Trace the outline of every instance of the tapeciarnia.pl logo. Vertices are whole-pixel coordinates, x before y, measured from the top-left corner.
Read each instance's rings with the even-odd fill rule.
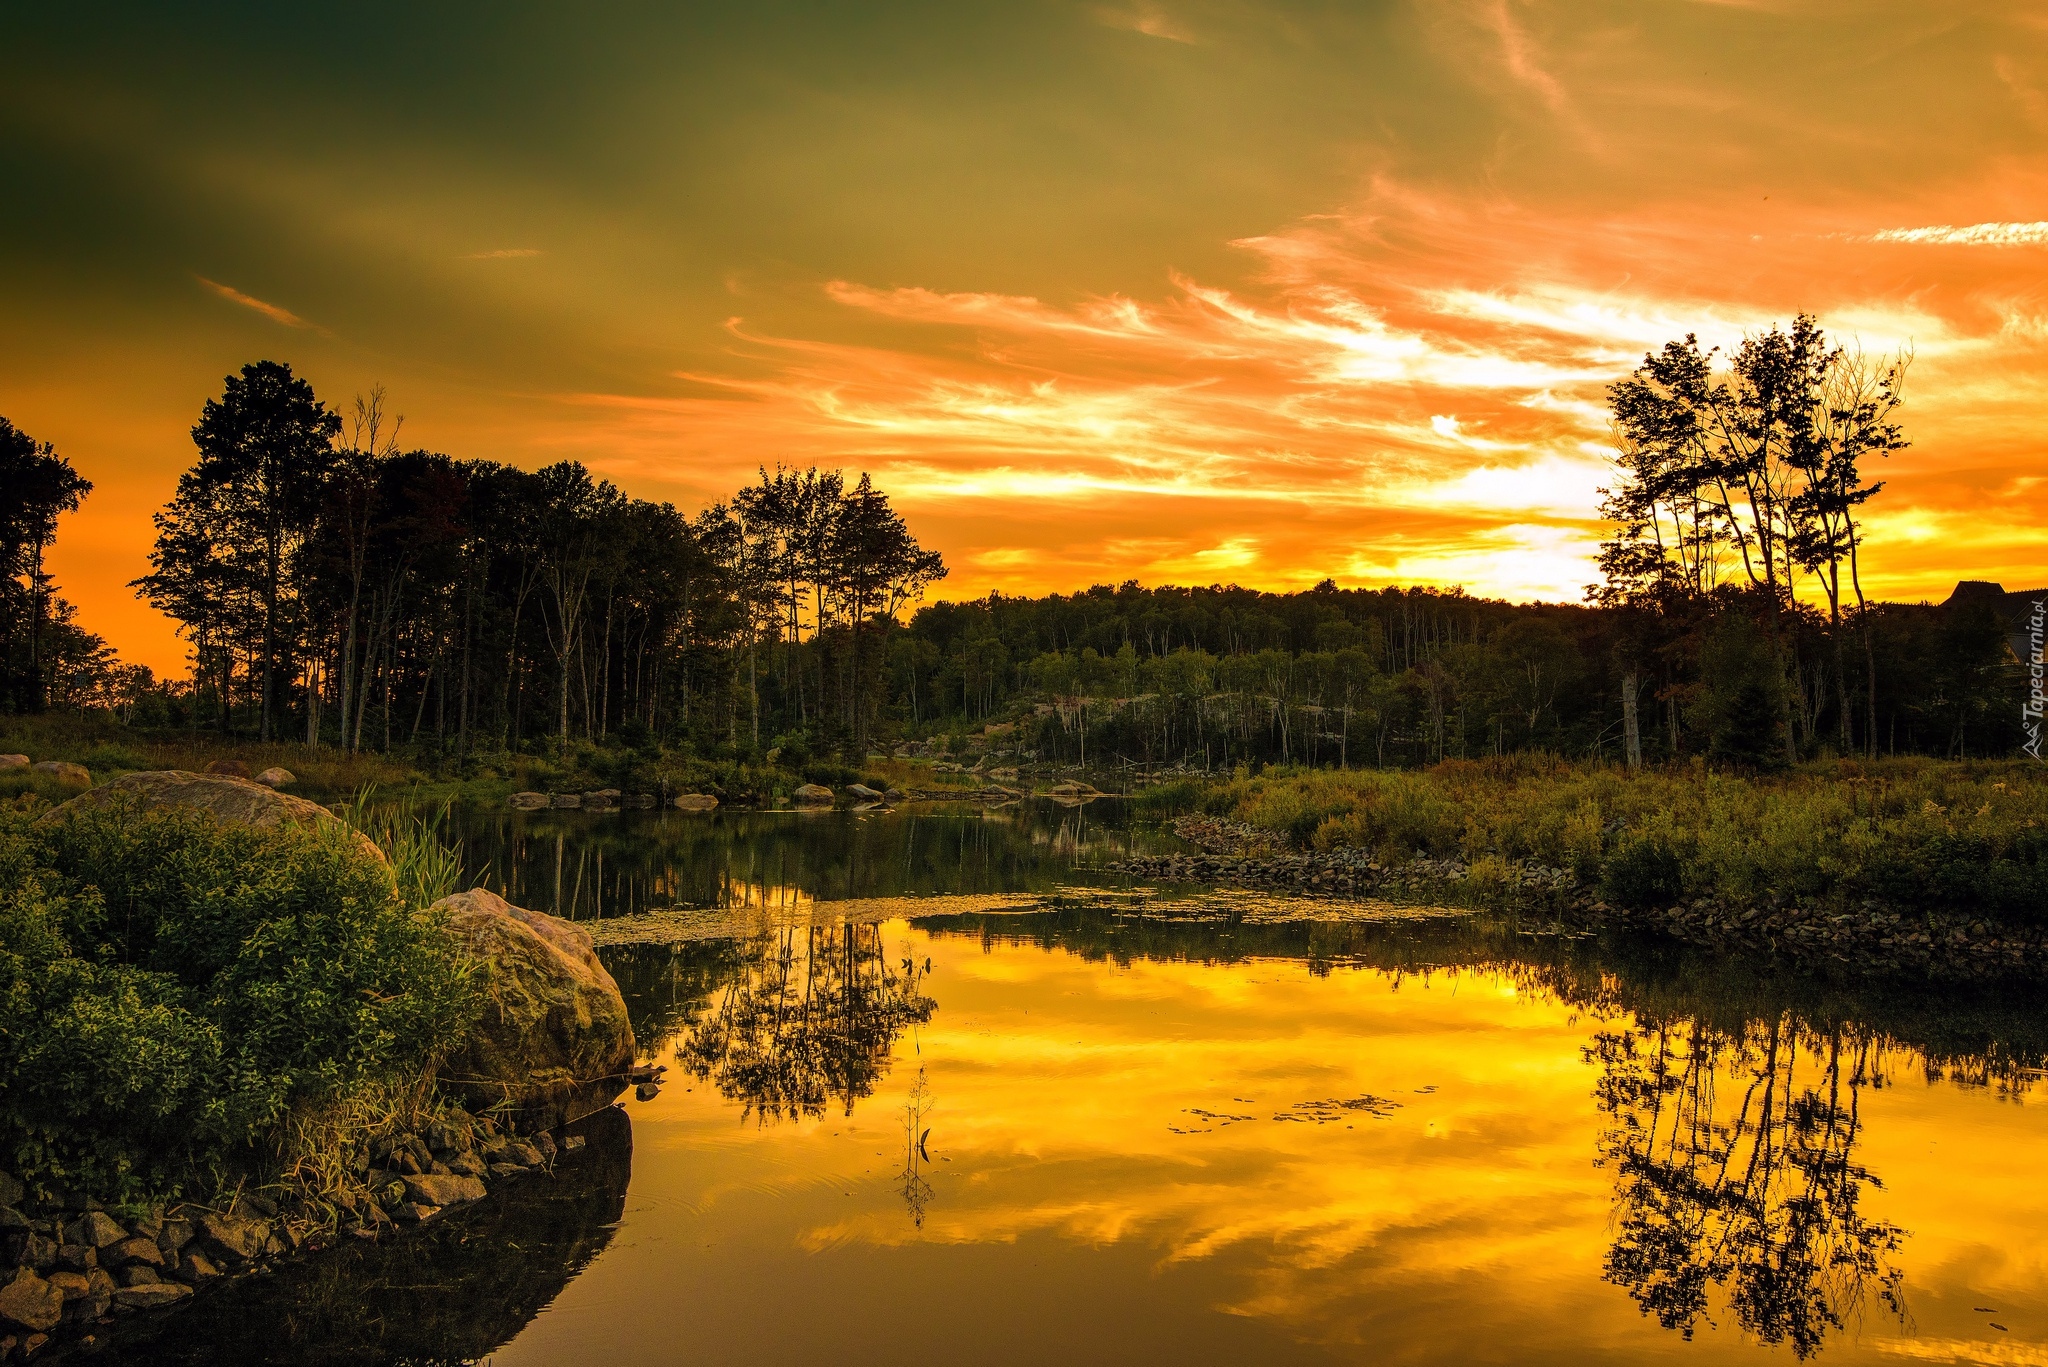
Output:
[[[2029,659],[2029,693],[2023,708],[2022,718],[2028,738],[2024,750],[2038,762],[2043,761],[2042,746],[2042,729],[2044,704],[2048,704],[2048,678],[2048,659],[2044,659],[2044,623],[2048,623],[2048,599],[2035,599],[2028,625]]]

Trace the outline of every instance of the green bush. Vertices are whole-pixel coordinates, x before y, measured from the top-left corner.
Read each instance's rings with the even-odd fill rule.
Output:
[[[389,872],[341,825],[268,831],[220,826],[199,813],[104,808],[57,823],[35,824],[38,805],[25,802],[0,813],[0,1160],[31,1182],[117,1199],[172,1191],[255,1165],[292,1108],[338,1101],[352,1089],[419,1077],[472,1020],[475,1004],[467,968],[427,914],[400,897]]]
[[[1606,861],[1600,875],[1600,895],[1609,903],[1636,910],[1668,907],[1685,894],[1683,865],[1678,853],[1669,842],[1657,836],[1638,836],[1624,839]]]

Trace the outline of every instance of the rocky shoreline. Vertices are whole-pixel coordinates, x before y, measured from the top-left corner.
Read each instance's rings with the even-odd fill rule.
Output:
[[[448,1051],[422,1093],[395,1116],[367,1128],[343,1127],[322,1146],[319,1178],[282,1174],[265,1187],[227,1192],[214,1200],[114,1211],[89,1196],[31,1187],[12,1175],[0,1174],[0,1364],[92,1347],[122,1318],[180,1307],[206,1289],[351,1240],[378,1240],[483,1200],[495,1184],[553,1170],[557,1156],[584,1143],[562,1127],[607,1108],[631,1084],[644,1100],[658,1089],[661,1069],[635,1065],[636,1046],[623,998],[583,926],[512,905],[480,887],[443,898],[426,910],[478,972],[482,1015]],[[127,774],[39,817],[52,823],[104,804],[199,809],[220,823],[250,826],[339,823],[326,809],[238,776],[161,771]],[[364,856],[384,864],[384,852],[357,831]]]
[[[215,1287],[271,1270],[283,1260],[317,1254],[349,1240],[380,1240],[402,1235],[480,1201],[502,1181],[552,1177],[558,1157],[582,1147],[585,1139],[544,1130],[522,1136],[490,1119],[452,1110],[419,1131],[382,1138],[358,1153],[354,1174],[360,1189],[319,1200],[283,1190],[239,1194],[220,1208],[188,1203],[118,1215],[90,1197],[37,1203],[13,1177],[0,1173],[0,1363],[67,1355],[71,1350],[94,1349],[125,1318],[179,1307]]]
[[[1531,913],[1580,929],[1628,928],[1659,933],[1691,945],[1782,956],[1812,967],[1874,975],[1917,975],[1948,980],[1987,980],[2039,974],[2048,969],[2048,937],[1961,917],[1918,914],[1868,901],[1842,906],[1767,897],[1751,904],[1706,897],[1644,911],[1610,905],[1569,870],[1522,864],[1476,870],[1463,860],[1419,858],[1385,865],[1366,850],[1347,848],[1305,851],[1287,848],[1274,833],[1235,822],[1193,815],[1174,821],[1175,832],[1196,846],[1198,853],[1128,857],[1108,867],[1128,877],[1173,882],[1212,883],[1311,894],[1410,898],[1435,897],[1478,909]]]

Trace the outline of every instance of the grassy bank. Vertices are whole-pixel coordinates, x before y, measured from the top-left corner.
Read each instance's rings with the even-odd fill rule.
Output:
[[[1686,765],[1632,772],[1531,757],[1448,763],[1423,771],[1272,771],[1207,785],[1182,785],[1153,792],[1148,801],[1243,823],[1304,850],[1363,850],[1389,866],[1416,858],[1460,861],[1477,874],[1531,864],[1564,871],[1612,906],[1647,911],[1705,899],[1737,906],[1779,902],[1842,909],[1873,904],[1918,915],[1937,914],[2037,933],[2048,926],[2048,769],[2023,762],[1950,762],[1922,759],[1814,764],[1781,775],[1754,777]]]
[[[123,726],[106,719],[43,715],[0,717],[0,753],[25,753],[32,761],[61,760],[84,764],[97,783],[133,771],[173,769],[200,772],[215,760],[240,761],[254,774],[276,765],[295,775],[294,791],[329,800],[370,788],[431,802],[452,801],[498,805],[516,791],[583,792],[609,788],[654,793],[712,792],[723,800],[764,806],[787,800],[805,782],[837,788],[859,780],[879,789],[979,786],[968,774],[935,773],[930,766],[897,759],[872,758],[857,766],[826,760],[790,764],[690,757],[653,745],[578,743],[566,755],[480,750],[466,754],[344,754],[336,749],[289,742],[262,743],[193,732],[159,731]],[[76,792],[46,777],[18,771],[0,774],[0,800],[30,793],[58,802]]]

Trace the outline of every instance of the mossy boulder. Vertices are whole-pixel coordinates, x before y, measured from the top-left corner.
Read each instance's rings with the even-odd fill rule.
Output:
[[[222,824],[271,829],[288,824],[315,826],[327,823],[344,824],[325,807],[241,777],[180,771],[143,771],[122,775],[54,808],[41,819],[46,822],[63,820],[76,813],[126,802],[144,810],[169,807],[202,810]],[[389,862],[374,841],[358,834],[363,851],[381,863]]]
[[[474,1109],[509,1108],[524,1124],[564,1124],[610,1104],[625,1089],[624,1075],[634,1062],[635,1040],[617,983],[598,959],[589,932],[564,919],[514,906],[487,890],[477,889],[442,899],[432,910],[445,916],[447,930],[480,965],[483,1012],[475,1028],[440,1068],[440,1082]]]

